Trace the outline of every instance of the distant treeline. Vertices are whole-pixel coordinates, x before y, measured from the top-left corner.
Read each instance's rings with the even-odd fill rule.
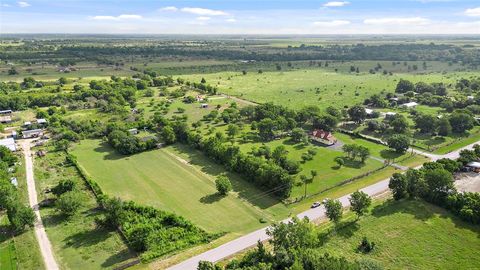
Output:
[[[351,45],[339,45],[317,46],[305,45],[283,48],[267,46],[254,46],[234,44],[220,44],[213,41],[211,47],[207,42],[201,46],[191,46],[186,43],[164,44],[155,45],[147,42],[121,45],[117,44],[102,46],[83,43],[72,45],[61,43],[57,46],[53,46],[51,41],[48,45],[38,41],[35,45],[11,46],[0,50],[0,59],[30,62],[58,62],[67,60],[74,61],[92,61],[105,64],[114,64],[112,57],[130,57],[135,56],[144,58],[151,57],[185,57],[234,60],[279,61],[314,60],[365,60],[408,61],[438,61],[459,62],[476,66],[480,63],[480,50],[474,48],[432,43],[428,44],[394,44],[372,45],[359,44]]]

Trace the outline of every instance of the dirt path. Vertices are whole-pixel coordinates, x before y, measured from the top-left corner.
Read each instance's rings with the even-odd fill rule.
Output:
[[[31,144],[32,140],[23,140],[18,142],[21,145],[25,159],[27,185],[28,189],[28,193],[30,205],[33,209],[37,218],[34,227],[36,237],[39,244],[40,249],[44,262],[44,264],[47,270],[55,270],[59,269],[59,268],[53,254],[52,246],[47,236],[40,214],[37,198],[37,194],[35,184],[33,168],[33,161],[31,149]]]

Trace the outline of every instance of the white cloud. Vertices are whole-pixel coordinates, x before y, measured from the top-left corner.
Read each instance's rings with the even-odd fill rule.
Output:
[[[469,16],[473,16],[475,17],[480,16],[480,7],[476,7],[478,8],[472,8],[465,10],[465,15]]]
[[[200,16],[196,18],[197,20],[202,21],[207,21],[211,19],[211,17],[204,16]]]
[[[142,19],[142,17],[141,15],[131,14],[122,14],[118,16],[104,16],[104,15],[89,17],[93,20],[113,20],[117,21],[122,20],[141,19]]]
[[[16,3],[18,4],[18,6],[23,8],[26,7],[32,6],[27,2],[21,1]]]
[[[168,6],[158,9],[161,11],[169,11],[174,12],[178,11],[178,8],[174,6]]]
[[[141,15],[131,14],[121,14],[123,15],[119,15],[118,18],[121,19],[142,19],[142,16]]]
[[[230,18],[224,21],[228,22],[233,23],[237,21],[235,18]]]
[[[330,1],[332,2],[328,2],[323,5],[325,7],[342,7],[351,3],[347,1]]]
[[[331,21],[317,21],[313,23],[315,26],[330,27],[335,27],[348,25],[352,22],[345,20],[333,20]]]
[[[1,4],[2,7],[11,7],[11,5],[7,4]]]
[[[425,25],[430,23],[430,20],[427,19],[422,17],[391,17],[387,18],[367,19],[364,20],[364,24],[371,25]]]
[[[224,16],[229,14],[225,12],[226,11],[207,9],[203,8],[198,8],[186,7],[181,9],[182,12],[190,13],[192,14],[204,16]]]

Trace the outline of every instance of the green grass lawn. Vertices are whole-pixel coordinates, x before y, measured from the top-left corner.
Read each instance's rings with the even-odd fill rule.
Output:
[[[57,261],[62,269],[113,269],[136,258],[134,253],[130,251],[116,231],[108,231],[97,227],[94,220],[101,215],[98,205],[91,192],[87,188],[83,180],[77,172],[75,167],[68,165],[65,161],[66,156],[64,152],[56,152],[50,149],[45,157],[35,159],[35,175],[39,197],[39,201],[53,197],[53,195],[44,192],[45,189],[53,187],[62,179],[69,179],[74,180],[83,197],[83,205],[76,215],[68,219],[59,213],[55,207],[45,207],[41,208],[42,219],[48,236],[52,244]]]
[[[17,261],[15,248],[15,244],[13,238],[11,238],[8,232],[4,231],[8,223],[6,215],[1,214],[0,217],[0,269],[9,270],[17,270]]]
[[[259,222],[261,218],[271,221],[280,219],[288,215],[288,209],[277,200],[267,195],[235,174],[227,174],[233,185],[233,193],[226,197],[221,197],[217,195],[214,181],[216,176],[225,171],[223,167],[213,163],[200,153],[181,146],[172,146],[162,149],[145,152],[130,156],[122,156],[115,153],[113,149],[97,140],[85,140],[75,146],[72,152],[77,157],[80,164],[101,187],[103,191],[112,196],[118,196],[126,200],[133,200],[139,203],[151,205],[183,216],[210,232],[221,232],[244,233],[266,225]]]
[[[321,192],[334,186],[343,181],[381,167],[383,162],[368,158],[364,164],[359,161],[347,161],[343,167],[339,168],[334,160],[336,157],[345,156],[343,152],[334,150],[314,144],[306,146],[301,143],[294,143],[288,138],[286,139],[276,140],[264,143],[273,150],[276,146],[283,145],[287,149],[289,157],[294,160],[301,161],[301,155],[311,149],[315,149],[317,152],[313,159],[301,164],[301,171],[298,175],[305,175],[310,178],[310,170],[316,170],[318,174],[307,186],[307,194],[312,194]],[[292,190],[291,198],[300,197],[304,195],[304,186],[298,182]],[[260,147],[263,143],[259,142],[249,142],[238,145],[241,150],[247,152],[251,151],[252,147]]]
[[[443,209],[424,202],[407,200],[407,201],[394,202],[388,201],[383,204],[374,206],[370,214],[362,218],[356,223],[349,225],[326,237],[326,242],[320,249],[330,253],[347,257],[349,259],[367,258],[377,260],[387,269],[480,269],[480,260],[475,259],[480,256],[480,227],[468,224],[453,216]],[[368,254],[357,253],[356,249],[364,236],[377,244],[374,251]],[[321,232],[325,233],[332,229],[330,224],[320,225]],[[347,220],[353,220],[351,212],[348,216]]]

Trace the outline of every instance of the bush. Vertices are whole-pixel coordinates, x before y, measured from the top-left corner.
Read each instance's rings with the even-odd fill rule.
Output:
[[[57,196],[63,195],[61,194],[71,191],[75,188],[75,182],[69,179],[64,179],[66,180],[62,180],[53,188],[52,188],[51,192]]]
[[[359,246],[358,245],[358,250],[363,253],[368,253],[372,251],[375,247],[375,243],[374,242],[370,242],[367,238],[368,237],[363,237],[363,238]]]
[[[65,215],[70,217],[76,214],[82,205],[83,203],[83,199],[80,193],[75,191],[69,191],[64,193],[57,199],[56,203],[58,210],[64,214]]]
[[[225,175],[222,175],[218,176],[216,180],[215,179],[216,188],[219,194],[223,195],[227,195],[232,189],[232,185],[229,179]]]

